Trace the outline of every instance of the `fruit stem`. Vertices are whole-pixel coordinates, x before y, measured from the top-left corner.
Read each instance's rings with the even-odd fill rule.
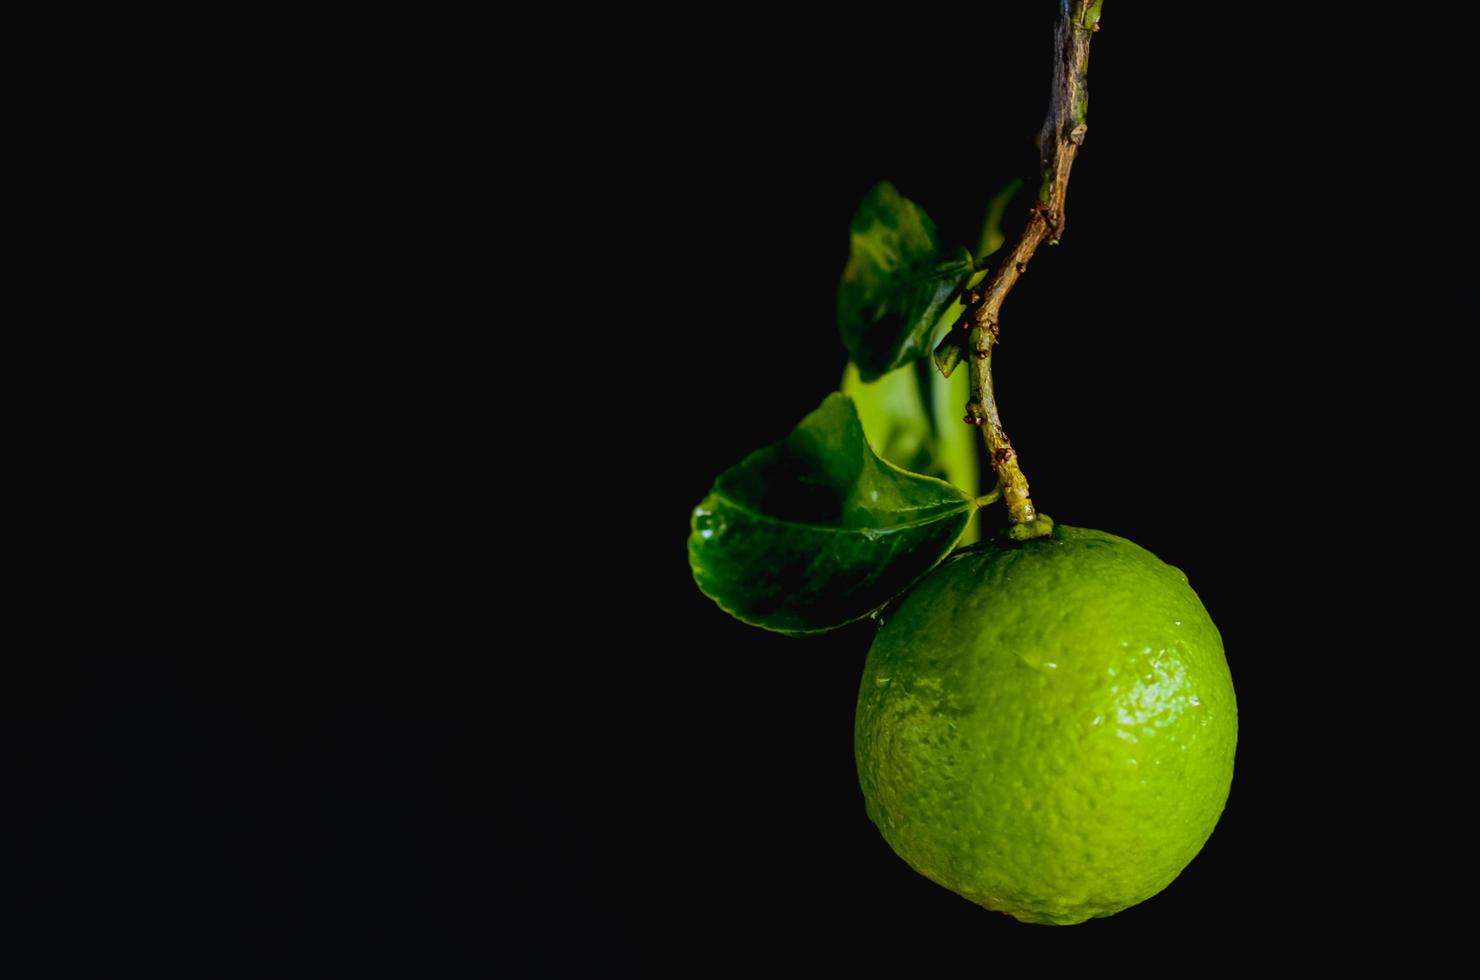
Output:
[[[981,426],[989,458],[1011,521],[1019,526],[1036,522],[1037,514],[1029,495],[1028,483],[1017,461],[1015,452],[1002,426],[994,395],[991,368],[991,332],[980,327],[973,327],[968,338],[969,347],[976,352],[975,364],[970,378],[972,400],[968,405],[968,421]]]
[[[974,360],[966,422],[981,426],[991,464],[1001,486],[1010,519],[1015,525],[1032,525],[1037,517],[1018,458],[1001,424],[992,386],[991,349],[997,340],[1002,304],[1042,242],[1058,244],[1065,226],[1065,203],[1070,170],[1087,131],[1087,68],[1091,36],[1098,31],[1103,0],[1060,0],[1055,40],[1055,68],[1051,104],[1038,138],[1041,183],[1038,197],[1031,206],[1026,227],[1011,247],[998,251],[998,259],[982,284],[965,292],[966,310],[935,351],[935,361],[946,376],[965,354]]]

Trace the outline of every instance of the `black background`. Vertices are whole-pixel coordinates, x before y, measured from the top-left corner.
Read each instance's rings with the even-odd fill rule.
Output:
[[[493,54],[408,55],[373,93],[334,102],[353,122],[294,131],[312,179],[282,179],[285,223],[252,226],[276,251],[255,251],[248,314],[214,358],[180,359],[127,401],[148,424],[87,445],[94,478],[125,489],[76,497],[76,535],[45,607],[65,665],[46,686],[17,683],[8,737],[20,750],[12,937],[56,971],[84,962],[217,974],[463,976],[633,964],[705,972],[726,966],[950,970],[1026,962],[1098,966],[1191,950],[1195,963],[1265,958],[1275,941],[1314,957],[1420,936],[1452,913],[1424,898],[1453,809],[1440,770],[1455,736],[1423,631],[1435,623],[1427,516],[1443,484],[1426,441],[1445,425],[1447,339],[1473,323],[1462,202],[1433,190],[1453,155],[1427,99],[1398,92],[1428,49],[1347,34],[1354,23],[1112,3],[1093,46],[1089,137],[1073,172],[1063,244],[1043,249],[1008,301],[995,365],[1000,407],[1041,509],[1060,521],[1125,535],[1186,571],[1222,631],[1240,704],[1240,739],[1232,797],[1207,848],[1163,894],[1109,919],[1053,930],[984,911],[921,878],[894,856],[865,816],[851,757],[853,708],[870,626],[792,640],[734,622],[695,589],[684,556],[689,512],[721,470],[787,431],[836,386],[845,362],[832,317],[853,207],[882,178],[926,208],[948,242],[974,243],[988,198],[1011,177],[1030,175],[1049,84],[1051,7],[963,12],[951,23],[892,12],[838,31],[735,18],[718,25],[588,21],[535,42],[540,68],[512,58],[521,36],[501,35]],[[267,126],[264,153],[287,152],[288,137]]]
[[[566,585],[542,678],[564,692],[576,671],[588,679],[582,725],[539,757],[503,852],[530,894],[555,895],[525,917],[538,956],[566,952],[574,923],[612,924],[652,961],[953,970],[1036,958],[1082,966],[1171,946],[1257,963],[1277,943],[1317,956],[1405,938],[1447,913],[1392,897],[1425,893],[1436,866],[1422,848],[1444,836],[1447,784],[1433,776],[1453,724],[1417,687],[1438,577],[1423,570],[1442,479],[1426,441],[1444,428],[1445,410],[1405,415],[1432,402],[1436,358],[1475,311],[1463,298],[1464,212],[1451,197],[1432,215],[1424,176],[1444,155],[1421,98],[1398,94],[1431,47],[1408,50],[1398,23],[1379,41],[1352,38],[1349,24],[1194,9],[1111,8],[1093,45],[1089,139],[1073,171],[1064,243],[1041,253],[1008,302],[995,366],[1001,410],[1041,508],[1061,521],[1126,535],[1184,570],[1222,630],[1241,708],[1237,769],[1228,808],[1206,849],[1164,894],[1112,918],[1055,931],[982,911],[920,877],[892,854],[864,814],[852,759],[852,718],[869,625],[799,641],[733,622],[693,587],[682,548],[688,514],[721,470],[786,432],[836,386],[844,363],[832,313],[852,209],[874,181],[887,178],[937,220],[946,241],[972,242],[992,191],[1035,166],[1032,144],[1045,107],[1052,11],[1015,8],[934,32],[930,54],[905,54],[921,25],[905,17],[871,24],[879,34],[789,41],[777,33],[718,57],[707,45],[652,67],[648,82],[579,116],[589,140],[563,194],[577,205],[561,224],[617,269],[568,320],[584,364],[575,413],[583,460],[581,544],[558,548],[552,579]],[[867,74],[813,61],[818,45],[844,57],[866,51],[885,65]],[[519,717],[526,730],[552,731],[543,705]],[[585,893],[547,873],[553,854]]]

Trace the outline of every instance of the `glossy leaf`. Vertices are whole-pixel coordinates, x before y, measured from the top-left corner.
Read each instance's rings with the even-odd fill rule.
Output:
[[[785,439],[753,453],[718,477],[709,495],[694,509],[688,546],[691,569],[701,590],[741,621],[793,634],[826,631],[871,614],[923,576],[957,544],[976,506],[970,494],[939,480],[907,472],[879,458],[868,445],[853,400],[834,392]]]
[[[943,479],[961,486],[942,464],[935,447],[931,421],[914,365],[908,365],[885,374],[873,382],[864,382],[856,365],[850,362],[845,369],[839,390],[853,399],[868,443],[884,459],[906,470]]]
[[[942,252],[934,223],[916,204],[901,196],[893,186],[885,181],[872,188],[858,207],[851,225],[851,250],[836,297],[840,338],[866,382],[930,353],[936,328],[956,292],[974,271],[971,253],[964,248]]]
[[[977,448],[980,441],[979,430],[962,422],[963,406],[970,400],[968,372],[958,372],[948,379],[932,368],[922,372],[918,363],[891,371],[872,383],[862,381],[856,365],[848,363],[839,390],[853,398],[869,445],[885,460],[912,472],[939,478],[974,495],[980,493]],[[971,522],[961,540],[962,545],[976,542],[980,524]]]

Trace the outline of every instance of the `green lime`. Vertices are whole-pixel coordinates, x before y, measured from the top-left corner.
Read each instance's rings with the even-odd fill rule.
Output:
[[[1219,633],[1183,573],[1128,540],[1107,533],[1058,525],[1048,538],[974,546],[954,553],[899,603],[883,613],[862,679],[855,728],[856,761],[869,815],[896,853],[922,874],[974,902],[1028,922],[1071,924],[1121,911],[1162,891],[1202,849],[1224,808],[1232,777],[1237,729],[1235,696]]]

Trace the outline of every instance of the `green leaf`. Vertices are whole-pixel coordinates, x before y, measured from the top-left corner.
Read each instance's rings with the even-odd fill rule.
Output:
[[[699,588],[737,619],[779,632],[795,634],[827,631],[871,614],[912,585],[944,557],[959,540],[976,506],[971,495],[942,481],[907,472],[879,458],[868,445],[853,400],[834,392],[784,440],[755,452],[720,476],[693,514],[688,545],[690,565]]]
[[[935,225],[917,205],[900,195],[891,183],[881,182],[864,197],[851,223],[851,253],[836,295],[840,335],[863,380],[871,381],[930,352],[935,329],[953,296],[974,271],[971,253],[963,248],[944,254],[939,245]]]
[[[856,364],[848,362],[839,390],[853,399],[868,443],[884,459],[905,470],[936,477],[961,485],[959,481],[954,480],[942,464],[933,444],[933,431],[914,366],[908,365],[885,374],[876,381],[863,382]]]
[[[931,368],[927,374],[930,380],[935,453],[948,481],[974,495],[981,494],[978,448],[981,444],[980,429],[964,422],[963,417],[966,405],[970,399],[970,372],[962,371],[948,378]],[[962,539],[963,544],[973,543],[979,538],[980,521],[971,523]]]
[[[979,492],[979,469],[977,455],[979,430],[964,423],[961,416],[970,397],[968,372],[960,372],[947,379],[931,368],[921,372],[919,363],[891,371],[872,383],[862,381],[856,365],[848,363],[839,389],[854,399],[867,442],[885,460],[911,472],[939,478],[974,495]],[[977,540],[978,523],[970,523],[960,543],[969,544]]]

